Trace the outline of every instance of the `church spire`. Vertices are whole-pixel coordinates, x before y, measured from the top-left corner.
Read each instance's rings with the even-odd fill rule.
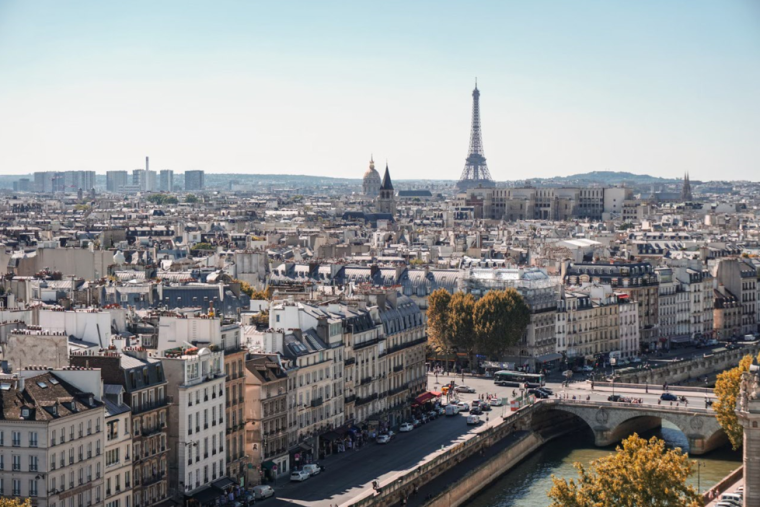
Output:
[[[384,176],[382,181],[381,190],[393,190],[393,187],[390,175],[387,161],[386,160],[386,164]]]

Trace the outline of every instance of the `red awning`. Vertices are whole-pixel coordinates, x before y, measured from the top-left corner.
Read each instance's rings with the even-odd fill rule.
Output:
[[[440,392],[434,391],[429,392],[435,397],[441,397],[442,395],[442,393]]]
[[[421,405],[427,402],[436,396],[430,392],[425,392],[414,399],[416,403]]]

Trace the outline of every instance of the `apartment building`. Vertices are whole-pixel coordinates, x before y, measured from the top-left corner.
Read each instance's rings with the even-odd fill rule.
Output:
[[[253,485],[274,480],[278,477],[287,476],[290,472],[288,425],[288,374],[281,366],[278,355],[254,354],[245,363],[246,448],[252,454],[250,462],[252,466],[247,469],[246,484]]]
[[[234,482],[226,477],[226,461],[225,414],[226,396],[225,391],[224,350],[214,345],[204,346],[186,345],[160,351],[160,358],[166,373],[168,393],[174,401],[174,409],[171,413],[168,435],[172,468],[170,475],[170,486],[177,492],[175,500],[187,503],[208,501],[210,495],[220,496]]]
[[[132,507],[132,478],[133,469],[132,461],[133,449],[131,415],[130,407],[124,402],[125,390],[122,385],[114,384],[105,384],[104,389],[104,396],[103,401],[106,409],[105,424],[105,507]]]
[[[619,315],[617,298],[612,292],[609,286],[588,286],[580,288],[571,288],[565,291],[558,305],[556,321],[559,341],[557,351],[565,354],[569,363],[582,362],[594,362],[598,357],[620,352],[620,338]]]
[[[103,505],[104,431],[105,408],[102,402],[102,385],[98,370],[76,371],[69,368],[50,370],[39,367],[32,367],[0,378],[0,394],[3,410],[0,422],[0,496],[31,500],[33,505],[41,507],[82,507]]]
[[[149,355],[147,349],[140,347],[124,347],[120,350],[89,351],[71,355],[72,366],[98,368],[105,384],[122,386],[124,390],[123,399],[131,412],[132,451],[130,458],[132,469],[131,483],[132,493],[132,507],[147,507],[160,504],[170,498],[168,479],[169,451],[167,429],[169,417],[169,399],[167,395],[167,381],[161,361]]]
[[[642,349],[651,351],[662,348],[663,344],[659,340],[659,291],[657,278],[651,264],[644,262],[640,263],[611,261],[607,263],[570,263],[563,266],[563,277],[566,285],[582,285],[587,283],[610,285],[613,291],[628,294],[630,300],[637,303],[639,310],[640,338]]]
[[[758,331],[756,318],[757,294],[757,271],[753,264],[742,258],[730,258],[728,259],[719,259],[715,267],[714,276],[719,286],[724,286],[737,300],[741,307],[741,321],[737,335],[754,334]]]
[[[675,260],[668,263],[673,267],[674,276],[678,281],[686,295],[688,302],[689,325],[687,333],[694,339],[708,339],[714,336],[713,323],[713,308],[714,304],[713,277],[709,269],[705,269],[701,261],[687,260]]]
[[[713,311],[715,338],[719,340],[727,340],[733,337],[740,336],[742,328],[743,310],[743,306],[740,300],[730,291],[725,286],[721,285],[714,289],[714,309]]]
[[[638,315],[638,308],[636,303],[631,301],[628,295],[623,293],[617,293],[619,332],[619,349],[622,358],[627,359],[640,356],[640,339]]]
[[[245,350],[242,346],[240,325],[232,319],[216,317],[214,307],[212,302],[209,315],[180,316],[172,312],[162,312],[159,321],[159,339],[158,350],[165,350],[175,348],[185,342],[194,344],[200,348],[208,346],[224,353],[225,391],[225,422],[226,476],[238,482],[245,474],[246,461],[245,432]]]

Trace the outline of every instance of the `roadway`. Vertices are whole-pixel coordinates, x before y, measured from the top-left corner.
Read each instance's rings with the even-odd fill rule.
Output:
[[[452,417],[442,416],[410,432],[398,434],[387,444],[370,443],[359,449],[328,457],[319,463],[326,467],[323,472],[300,483],[292,483],[286,478],[280,478],[275,486],[277,498],[265,500],[274,507],[295,504],[322,507],[342,505],[371,490],[371,481],[378,480],[381,485],[389,483],[438,454],[444,449],[471,438],[473,434],[500,422],[502,413],[509,413],[509,407],[495,407],[480,417],[489,421],[477,427],[466,426],[466,414]],[[594,401],[605,401],[612,392],[612,387],[595,385],[592,392],[590,384],[583,382],[572,383],[564,389],[560,382],[550,382],[546,385],[553,390],[556,397],[564,396],[584,399],[588,396]],[[464,383],[476,389],[476,394],[458,394],[461,401],[470,402],[482,394],[494,394],[501,398],[511,398],[514,388],[495,385],[492,379],[467,376]],[[615,389],[615,393],[643,399],[644,403],[656,405],[662,388],[650,386],[647,393],[645,389]],[[429,390],[438,390],[453,379],[458,385],[462,384],[461,376],[438,376],[438,385],[435,376],[428,375],[428,386]],[[676,387],[669,392],[687,397],[694,408],[704,408],[704,394],[691,392],[680,392]]]

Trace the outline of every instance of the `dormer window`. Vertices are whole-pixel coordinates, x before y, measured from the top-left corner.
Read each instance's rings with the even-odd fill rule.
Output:
[[[22,418],[28,418],[29,416],[29,409],[25,407],[23,409],[22,407],[21,414]]]

